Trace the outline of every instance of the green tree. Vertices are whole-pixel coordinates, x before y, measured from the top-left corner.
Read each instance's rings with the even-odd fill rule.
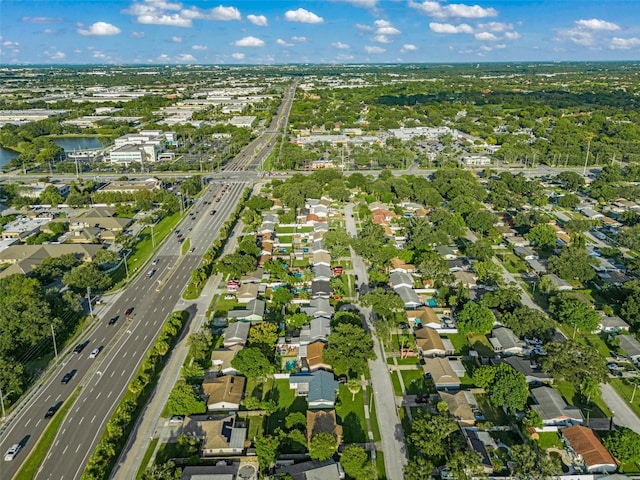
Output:
[[[572,171],[564,171],[556,176],[556,180],[566,189],[573,192],[577,191],[581,187],[583,186],[585,182],[584,178],[577,173]]]
[[[393,291],[377,288],[361,297],[361,304],[366,307],[371,307],[374,313],[388,321],[394,318],[395,314],[404,311],[404,304],[399,296]]]
[[[205,403],[200,397],[194,386],[183,382],[179,382],[174,387],[170,393],[167,402],[167,412],[171,415],[188,415],[205,413],[207,408]]]
[[[553,256],[549,258],[549,271],[556,274],[567,281],[578,281],[584,283],[595,277],[595,273],[592,267],[595,261],[592,257],[588,255],[584,249],[577,246],[571,246],[563,248],[559,256]]]
[[[360,327],[349,324],[339,324],[333,330],[327,339],[328,343],[328,347],[324,352],[324,358],[326,362],[332,365],[335,372],[339,375],[345,374],[353,377],[358,376],[366,371],[367,367],[367,361],[375,358],[375,354],[373,350],[373,342],[368,334]]]
[[[211,331],[208,329],[193,332],[188,338],[189,352],[190,357],[196,362],[200,362],[201,363],[209,358],[209,352],[213,345],[213,337]]]
[[[280,448],[280,436],[265,435],[256,438],[255,443],[256,453],[258,457],[261,468],[266,470],[267,469],[274,465]]]
[[[357,445],[353,444],[346,447],[341,453],[340,462],[346,474],[355,480],[374,480],[377,475],[376,468],[363,448]]]
[[[605,437],[603,444],[612,454],[616,459],[623,463],[640,459],[640,435],[626,427],[617,427],[614,431]]]
[[[254,256],[237,253],[226,255],[218,260],[215,267],[217,271],[232,278],[239,278],[244,275],[255,270],[257,266],[257,261]]]
[[[465,334],[475,333],[480,334],[486,334],[490,332],[495,322],[495,318],[492,311],[487,307],[473,301],[469,301],[463,306],[462,310],[457,313],[458,323],[458,329],[460,333]]]
[[[54,185],[49,185],[43,190],[40,196],[40,204],[48,204],[53,207],[57,207],[61,203],[62,203],[64,199],[60,194],[58,189]]]
[[[561,471],[559,461],[553,459],[548,455],[537,447],[529,444],[519,444],[511,447],[510,453],[512,461],[511,465],[512,469],[512,476],[517,480],[549,480],[557,477],[558,473]]]
[[[345,231],[340,229],[341,230],[331,230],[327,232],[323,238],[324,246],[330,251],[332,258],[339,258],[347,255],[349,251],[349,247],[351,244],[351,238]]]
[[[563,342],[550,342],[545,345],[546,356],[542,358],[542,369],[547,373],[552,373],[556,379],[568,381],[577,388],[586,378],[590,378],[599,383],[605,382],[608,377],[608,370],[606,366],[606,361],[597,350],[589,346],[570,340]]]
[[[467,450],[456,450],[447,461],[447,465],[450,469],[451,473],[456,480],[475,480],[487,477],[482,462],[482,457],[479,452]]]
[[[288,328],[294,330],[300,329],[311,321],[311,317],[306,314],[302,312],[291,314],[285,316],[285,323]]]
[[[97,265],[92,263],[83,263],[72,269],[63,276],[62,281],[68,287],[78,292],[83,292],[89,287],[94,292],[100,292],[109,288],[112,284],[112,280],[110,276],[99,269]]]
[[[231,366],[248,378],[263,381],[268,376],[274,373],[275,369],[269,360],[259,348],[248,347],[243,349],[238,352],[231,362]]]
[[[408,464],[404,467],[403,472],[405,480],[426,480],[430,479],[435,469],[434,465],[427,459],[419,456],[409,460]]]
[[[454,419],[445,415],[432,415],[422,410],[415,416],[411,426],[411,432],[408,437],[409,441],[419,452],[422,455],[437,463],[441,461],[452,452],[457,442],[454,434],[458,433],[459,429]]]
[[[293,293],[289,291],[289,289],[285,287],[281,287],[273,291],[271,300],[277,310],[279,311],[293,299],[294,297]]]
[[[269,322],[261,322],[251,326],[249,333],[249,339],[248,337],[249,346],[259,348],[267,358],[270,358],[273,354],[278,338],[279,327],[275,323]]]
[[[593,398],[599,398],[602,392],[600,384],[592,378],[588,377],[581,382],[580,387],[580,392],[585,398],[588,406]]]
[[[530,231],[525,234],[525,238],[535,245],[538,248],[545,250],[549,250],[555,247],[556,243],[556,233],[552,226],[547,224],[539,224],[534,226]]]
[[[286,428],[290,430],[296,428],[301,428],[306,426],[307,424],[306,416],[300,412],[293,412],[289,413],[285,419],[285,424]]]
[[[538,338],[544,340],[549,340],[553,337],[555,329],[555,322],[543,312],[531,308],[523,305],[517,308],[512,312],[505,313],[501,316],[500,320],[503,325],[512,330],[517,337],[522,338],[526,337],[531,338]]]
[[[313,436],[309,445],[309,455],[313,460],[322,461],[329,459],[334,455],[338,446],[336,439],[332,434],[325,432],[319,432]]]
[[[568,325],[572,327],[576,327],[585,332],[590,333],[597,329],[600,322],[600,316],[594,308],[578,299],[567,295],[559,295],[553,298],[550,306],[551,310],[556,316],[559,322]]]
[[[513,412],[523,410],[527,402],[529,391],[526,377],[506,363],[501,363],[495,367],[495,376],[489,388],[489,395],[492,403],[498,407],[503,407],[508,409]]]

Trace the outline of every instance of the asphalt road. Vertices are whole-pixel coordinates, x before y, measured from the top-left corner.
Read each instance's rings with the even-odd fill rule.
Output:
[[[166,319],[180,299],[183,290],[190,280],[191,272],[200,264],[202,255],[216,238],[221,226],[235,208],[243,190],[260,176],[254,171],[270,152],[276,140],[276,131],[286,125],[286,117],[274,117],[275,126],[253,141],[243,152],[225,167],[225,173],[214,176],[230,184],[222,197],[222,182],[211,182],[177,228],[184,237],[189,237],[193,251],[181,256],[181,245],[172,234],[159,249],[155,257],[159,260],[156,266],[149,266],[122,292],[82,338],[90,342],[80,354],[65,353],[58,367],[38,386],[9,419],[0,440],[0,453],[4,453],[13,443],[20,443],[23,448],[13,461],[7,462],[0,458],[0,480],[12,478],[24,462],[49,422],[43,416],[49,407],[68,398],[77,387],[81,387],[80,394],[64,420],[45,459],[34,478],[39,479],[72,479],[79,478],[108,420]],[[279,112],[289,113],[295,92],[295,82],[285,93]],[[74,377],[66,384],[59,382],[63,375],[75,369]],[[98,346],[103,348],[96,359],[88,358],[89,352]],[[108,325],[108,320],[118,314],[119,318],[115,325]],[[134,308],[128,319],[124,313],[127,308]],[[222,199],[208,204],[214,194]],[[157,271],[150,277],[146,274],[152,267]],[[209,213],[213,208],[217,211],[213,216]]]
[[[407,455],[404,432],[398,416],[395,400],[395,395],[383,349],[377,337],[371,334],[377,359],[369,361],[369,367],[376,411],[376,416],[381,436],[382,449],[384,457],[386,476],[387,480],[403,480],[403,468],[407,462]],[[351,256],[354,270],[361,293],[365,293],[368,282],[367,269],[362,259],[351,248]],[[350,204],[345,207],[346,225],[347,233],[352,236],[357,234],[355,222],[352,216],[354,206]],[[373,314],[370,308],[359,307],[364,317],[368,331],[373,333]]]

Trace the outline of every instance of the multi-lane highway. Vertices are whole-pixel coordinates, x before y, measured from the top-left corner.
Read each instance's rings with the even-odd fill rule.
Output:
[[[65,418],[48,453],[35,478],[62,480],[79,478],[109,419],[168,315],[173,311],[191,277],[191,273],[199,264],[204,253],[216,237],[221,226],[235,208],[243,190],[258,179],[255,170],[267,156],[275,143],[278,130],[285,126],[295,91],[295,82],[286,92],[272,126],[224,168],[235,180],[230,182],[220,201],[208,204],[214,194],[219,198],[222,192],[222,182],[211,183],[177,228],[184,237],[189,237],[194,251],[182,256],[176,232],[169,237],[156,253],[157,264],[146,268],[123,292],[118,295],[80,339],[90,341],[81,353],[63,353],[63,360],[13,416],[0,437],[0,453],[4,453],[13,443],[21,443],[23,448],[12,462],[0,458],[0,479],[11,479],[25,461],[50,420],[43,418],[49,407],[67,399],[76,388],[80,388],[79,395]],[[60,383],[64,374],[73,370],[77,371],[67,384]],[[89,353],[96,347],[104,347],[95,359],[89,358]],[[108,320],[117,316],[119,320],[110,326]],[[150,277],[145,273],[152,268],[157,271]],[[133,309],[129,316],[125,316],[125,310]],[[210,210],[215,208],[216,214],[210,215]]]

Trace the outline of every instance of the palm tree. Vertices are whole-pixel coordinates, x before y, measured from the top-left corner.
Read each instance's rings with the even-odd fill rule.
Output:
[[[580,386],[580,391],[582,395],[586,397],[586,401],[587,405],[591,403],[591,398],[600,396],[602,391],[600,384],[591,378],[587,377],[583,381]]]
[[[362,386],[359,380],[355,379],[350,379],[347,384],[347,385],[348,390],[352,393],[352,401],[354,401],[355,397],[356,394],[360,391]]]

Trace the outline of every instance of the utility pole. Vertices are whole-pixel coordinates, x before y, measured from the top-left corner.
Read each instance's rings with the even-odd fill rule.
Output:
[[[57,359],[58,355],[56,340],[54,327],[52,323],[51,326],[50,324],[51,328],[53,342],[55,358]]]
[[[583,172],[583,176],[586,176],[586,172],[588,159],[590,151],[590,141],[589,139],[588,145],[585,161]]]
[[[77,157],[74,158],[75,162],[76,175],[78,178],[80,177],[79,172],[78,161]]]
[[[87,296],[90,313],[90,316],[93,317],[93,311],[91,298],[90,293],[91,295],[91,287],[87,287]]]

